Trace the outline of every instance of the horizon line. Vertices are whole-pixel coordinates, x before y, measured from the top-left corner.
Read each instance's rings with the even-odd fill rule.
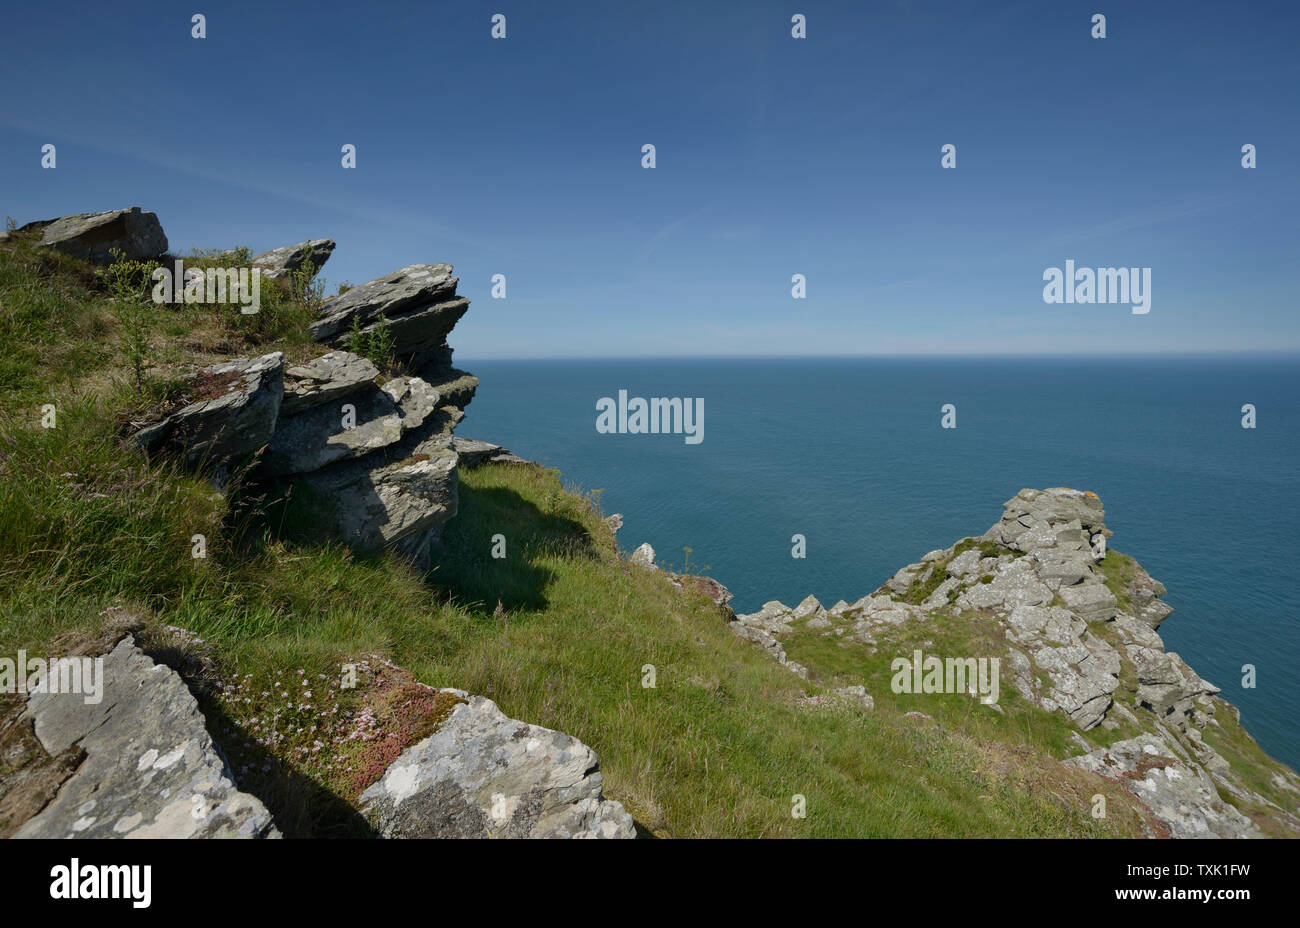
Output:
[[[1195,350],[1171,352],[1009,353],[918,353],[900,352],[873,354],[867,353],[749,354],[720,355],[710,354],[669,355],[665,354],[623,355],[468,355],[457,357],[455,363],[473,363],[503,361],[732,361],[755,360],[1152,360],[1240,360],[1253,359],[1300,360],[1300,348],[1292,349],[1246,349],[1226,351]]]

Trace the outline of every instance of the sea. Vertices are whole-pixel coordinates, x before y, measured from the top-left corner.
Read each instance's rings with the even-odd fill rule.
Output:
[[[929,551],[983,532],[1001,517],[1001,504],[1023,488],[1069,487],[1096,492],[1105,506],[1111,546],[1132,556],[1167,587],[1173,614],[1159,629],[1165,643],[1242,710],[1245,726],[1272,756],[1300,769],[1300,627],[1297,554],[1300,532],[1300,358],[823,358],[456,361],[482,381],[458,434],[493,442],[562,472],[566,484],[600,492],[603,510],[622,514],[621,548],[651,543],[662,565],[710,575],[732,590],[737,612],[753,611],[774,598],[792,606],[811,593],[824,604],[856,600]],[[704,414],[697,434],[619,432],[618,414],[600,412],[620,403],[626,408],[637,398],[679,398]]]

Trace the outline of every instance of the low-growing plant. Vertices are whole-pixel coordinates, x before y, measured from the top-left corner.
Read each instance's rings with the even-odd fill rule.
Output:
[[[389,322],[384,316],[379,316],[373,326],[367,330],[363,329],[359,318],[354,315],[348,337],[348,347],[352,353],[366,358],[382,371],[387,371],[392,367],[394,343]]]

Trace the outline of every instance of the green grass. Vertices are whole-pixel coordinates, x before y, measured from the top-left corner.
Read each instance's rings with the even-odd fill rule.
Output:
[[[1069,731],[1058,717],[1030,710],[1004,688],[1004,716],[963,697],[895,697],[888,687],[886,648],[872,658],[804,630],[789,642],[791,656],[814,669],[814,682],[803,681],[728,630],[722,613],[702,594],[675,588],[663,573],[633,568],[622,559],[592,497],[566,489],[557,473],[532,466],[490,465],[462,474],[459,515],[447,525],[434,570],[425,577],[391,556],[358,557],[338,545],[279,540],[199,479],[147,460],[116,438],[116,418],[142,399],[132,385],[113,311],[88,267],[20,242],[0,245],[0,396],[0,653],[41,652],[60,634],[93,631],[114,604],[193,631],[209,642],[221,676],[268,683],[292,675],[337,679],[341,666],[372,654],[390,660],[427,685],[457,687],[492,698],[511,716],[571,733],[598,751],[608,795],[623,801],[644,827],[661,836],[1102,836],[1138,833],[1133,799],[1113,784],[1057,764]],[[217,311],[159,308],[149,377],[151,396],[165,395],[183,365],[208,352],[286,350],[310,353],[298,326],[303,307],[287,303],[282,317],[252,324]],[[241,775],[241,783],[266,799],[289,834],[351,834],[342,805],[357,783],[297,755],[298,743],[270,776]],[[974,615],[901,630],[891,647],[947,654],[992,654],[1001,644],[994,624]],[[271,706],[251,684],[248,701],[204,696],[218,741],[232,754]],[[809,708],[800,699],[836,682],[861,680],[876,699],[877,709]],[[1092,794],[1106,792],[1112,815],[1099,823],[1089,816]],[[58,404],[58,428],[39,428],[41,402]],[[194,534],[207,537],[207,558],[190,557]],[[505,535],[508,557],[491,558],[492,537]],[[790,815],[795,795],[806,797],[807,818]],[[647,663],[657,670],[654,689],[640,685]],[[905,717],[913,708],[931,715],[933,724]]]

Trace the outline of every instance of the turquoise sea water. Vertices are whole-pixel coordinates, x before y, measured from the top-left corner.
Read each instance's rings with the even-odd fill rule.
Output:
[[[1174,613],[1159,629],[1167,644],[1243,711],[1244,724],[1273,756],[1300,769],[1300,726],[1293,712],[1300,683],[1300,630],[1295,556],[1300,528],[1300,359],[1203,360],[845,359],[457,361],[482,381],[458,434],[488,440],[563,471],[567,481],[588,489],[603,488],[603,509],[624,514],[620,543],[628,549],[648,540],[663,562],[680,569],[688,545],[693,569],[703,568],[734,592],[737,611],[752,611],[771,598],[793,604],[811,592],[825,604],[862,597],[910,560],[986,529],[1001,516],[1001,504],[1023,487],[1068,486],[1096,491],[1105,505],[1112,546],[1133,556],[1166,587]],[[623,390],[631,396],[704,398],[704,440],[692,446],[681,435],[599,434],[596,401]],[[1241,407],[1250,402],[1258,410],[1258,428],[1243,430]],[[941,406],[956,405],[957,429],[940,429]],[[791,558],[792,536],[806,536],[807,558]],[[1242,688],[1244,664],[1256,666],[1257,688]]]

